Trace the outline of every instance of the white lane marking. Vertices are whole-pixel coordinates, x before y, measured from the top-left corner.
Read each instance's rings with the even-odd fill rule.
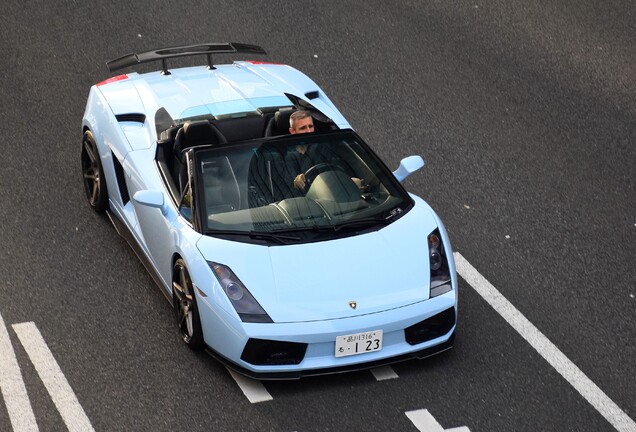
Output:
[[[24,432],[39,431],[32,408],[15,354],[7,329],[1,315],[0,316],[0,389],[2,393],[9,416],[12,428],[14,432]]]
[[[250,378],[228,369],[228,371],[250,402],[255,403],[263,402],[273,400],[272,397],[261,382]]]
[[[373,374],[377,381],[381,381],[391,379],[399,378],[396,372],[389,366],[380,367],[371,369],[371,373]]]
[[[476,290],[531,346],[564,378],[617,430],[621,432],[636,432],[636,423],[570,360],[518,310],[460,254],[455,251],[454,256],[458,274]]]
[[[14,329],[53,401],[67,427],[70,432],[78,432],[95,431],[74,393],[38,329],[33,322],[13,324]]]
[[[445,430],[426,409],[420,409],[422,410],[409,411],[405,413],[406,415],[416,427],[420,432],[442,432]]]
[[[471,431],[465,426],[445,430],[436,420],[428,410],[424,409],[405,412],[406,415],[420,432],[467,432]]]

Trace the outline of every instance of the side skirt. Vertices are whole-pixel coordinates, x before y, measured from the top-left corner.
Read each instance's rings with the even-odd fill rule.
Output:
[[[137,242],[133,234],[129,229],[126,224],[121,221],[111,210],[107,210],[106,212],[115,229],[120,236],[125,239],[128,244],[131,248],[161,291],[169,302],[171,306],[174,306],[172,297],[168,293],[162,279],[143,250]]]

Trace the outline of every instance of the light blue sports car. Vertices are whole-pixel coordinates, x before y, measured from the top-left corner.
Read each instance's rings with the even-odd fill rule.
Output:
[[[217,66],[211,56],[225,53],[266,54],[259,46],[229,43],[175,47],[127,55],[107,63],[111,71],[153,61],[161,62],[161,71],[117,75],[91,87],[82,124],[81,163],[87,199],[94,210],[107,213],[119,233],[124,236],[175,309],[180,336],[191,349],[205,349],[233,370],[258,379],[284,379],[374,367],[412,358],[422,358],[453,347],[457,315],[457,280],[450,241],[441,220],[426,202],[405,190],[400,182],[425,164],[420,156],[406,157],[392,173],[352,128],[320,88],[306,75],[287,65],[257,61],[237,61]],[[316,130],[312,133],[290,134],[290,115],[299,109],[309,112]],[[207,66],[168,69],[168,59],[195,55],[207,58]]]

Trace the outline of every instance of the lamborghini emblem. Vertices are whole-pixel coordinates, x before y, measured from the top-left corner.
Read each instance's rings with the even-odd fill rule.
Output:
[[[349,301],[349,303],[348,303],[351,308],[355,310],[357,306],[357,302],[355,301]]]

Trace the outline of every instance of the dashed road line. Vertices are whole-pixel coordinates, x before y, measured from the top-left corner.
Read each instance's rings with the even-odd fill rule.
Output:
[[[242,375],[229,369],[228,370],[230,374],[245,395],[251,403],[258,403],[273,400],[273,398],[260,381],[249,378]]]
[[[454,255],[457,273],[473,287],[495,310],[501,316],[564,378],[617,430],[621,432],[636,432],[636,423],[570,360],[517,309],[460,254],[455,251]]]
[[[399,378],[396,372],[389,366],[384,366],[382,367],[374,368],[369,371],[373,374],[377,381],[382,381],[386,380]]]
[[[94,430],[83,409],[38,329],[33,322],[13,324],[14,329],[53,401],[67,427],[70,432],[86,432]]]
[[[230,374],[246,397],[252,403],[259,403],[274,400],[261,381],[249,378],[230,369],[227,369]],[[373,374],[377,381],[381,381],[390,379],[394,379],[399,377],[389,365],[382,367],[371,369],[371,373]]]
[[[405,412],[406,415],[420,432],[470,432],[469,428],[465,426],[448,429],[444,429],[436,420],[429,411],[425,409],[417,410]]]
[[[456,251],[454,255],[457,272],[514,329],[619,432],[636,432],[636,423],[572,362],[460,254]],[[33,322],[12,325],[33,364],[70,432],[94,431],[93,427],[38,329]],[[39,431],[6,326],[0,314],[0,387],[14,432],[24,432]],[[255,403],[274,400],[261,382],[246,377],[228,369],[230,374],[249,401]],[[405,412],[407,416],[420,431],[437,432],[447,431],[458,432],[471,432],[464,426],[445,430],[426,409]],[[377,381],[399,378],[390,366],[370,369]]]
[[[14,432],[33,432],[38,431],[38,428],[17,360],[7,329],[1,315],[0,316],[0,388],[9,416],[12,428]]]

